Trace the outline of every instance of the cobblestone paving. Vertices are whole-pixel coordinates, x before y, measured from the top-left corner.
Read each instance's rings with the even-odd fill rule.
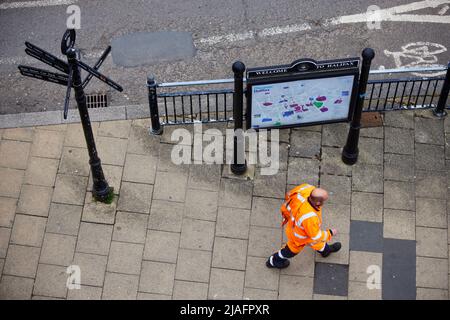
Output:
[[[230,175],[227,165],[174,165],[169,159],[174,142],[170,141],[171,127],[161,136],[148,136],[149,119],[92,123],[106,177],[118,196],[110,206],[92,201],[92,178],[89,171],[87,152],[80,124],[73,124],[0,130],[0,299],[416,299],[449,299],[450,203],[450,119],[437,120],[427,111],[385,113],[382,126],[361,129],[359,162],[353,167],[345,166],[340,159],[348,128],[346,124],[340,124],[294,129],[280,133],[280,171],[274,176],[262,176],[257,165],[253,180]],[[304,182],[312,183],[328,189],[331,197],[323,209],[325,226],[338,228],[340,232],[335,238],[344,245],[340,252],[324,259],[308,248],[292,260],[290,268],[280,271],[265,267],[265,259],[282,245],[283,238],[278,210],[287,189]],[[79,266],[81,289],[67,289],[68,266]]]

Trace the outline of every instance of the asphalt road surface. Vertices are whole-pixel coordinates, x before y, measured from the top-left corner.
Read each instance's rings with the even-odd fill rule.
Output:
[[[122,93],[114,92],[95,78],[85,91],[90,92],[109,91],[112,105],[147,104],[146,76],[153,73],[159,82],[225,78],[232,78],[231,65],[236,60],[241,60],[249,67],[284,64],[300,58],[312,58],[317,60],[358,56],[364,47],[372,47],[376,53],[373,68],[386,68],[407,67],[413,65],[446,65],[450,59],[450,0],[429,1],[393,0],[380,0],[374,1],[352,0],[335,2],[327,0],[160,0],[100,0],[96,1],[80,0],[49,0],[20,2],[8,0],[0,3],[0,114],[60,110],[63,106],[65,87],[24,77],[19,74],[17,66],[23,64],[52,70],[40,62],[36,62],[24,53],[26,40],[59,56],[61,38],[66,28],[66,22],[69,16],[66,11],[70,3],[79,6],[81,13],[80,28],[77,32],[77,47],[81,49],[83,60],[91,66],[106,47],[121,37],[146,32],[180,31],[189,33],[195,50],[184,57],[177,56],[169,49],[166,56],[153,56],[132,67],[125,67],[118,57],[114,62],[114,56],[119,57],[119,50],[129,50],[130,55],[155,52],[151,48],[113,47],[113,55],[108,57],[101,69],[103,73],[122,85],[125,89]],[[378,12],[379,28],[373,23],[367,23],[368,7],[374,4],[384,11]],[[153,44],[146,44],[154,49],[173,46],[174,39],[156,36]]]

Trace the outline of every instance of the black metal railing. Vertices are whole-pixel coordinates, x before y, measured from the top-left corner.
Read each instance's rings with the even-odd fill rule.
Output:
[[[219,80],[164,83],[159,84],[154,81],[147,83],[149,90],[155,92],[154,96],[149,95],[151,115],[155,120],[151,127],[157,127],[156,117],[160,126],[170,125],[233,121],[233,79],[221,79]],[[363,112],[372,112],[425,109],[433,109],[442,111],[449,108],[446,103],[448,95],[449,68],[435,68],[428,68],[379,70],[371,71],[368,83]],[[390,78],[394,75],[415,72],[446,72],[446,76],[428,77],[418,77]],[[175,91],[181,87],[193,90]],[[207,87],[208,90],[197,90],[198,87]],[[218,89],[209,89],[215,85]]]

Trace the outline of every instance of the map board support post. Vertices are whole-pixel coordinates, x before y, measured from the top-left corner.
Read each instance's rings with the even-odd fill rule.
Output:
[[[157,85],[154,76],[150,75],[147,79],[148,94],[150,113],[151,122],[151,126],[150,133],[154,135],[161,135],[163,131],[163,129],[161,126],[159,116],[157,96]]]
[[[372,60],[375,56],[374,50],[370,48],[363,49],[362,56],[363,59],[362,64],[360,78],[358,86],[358,92],[356,106],[351,122],[346,144],[343,149],[342,155],[342,159],[344,163],[348,165],[352,165],[356,163],[358,158],[358,146],[361,123],[362,109],[363,109],[366,93],[368,79]]]
[[[69,48],[66,53],[68,59],[68,63],[73,73],[72,83],[75,93],[75,97],[77,104],[83,129],[90,159],[89,162],[93,178],[93,195],[95,199],[101,202],[105,202],[109,198],[111,190],[105,178],[102,168],[100,159],[98,156],[94,138],[91,124],[87,107],[86,98],[83,88],[80,72],[76,56],[76,50],[73,48]]]
[[[450,61],[447,66],[447,70],[446,75],[442,89],[438,103],[437,107],[433,110],[434,117],[435,116],[439,118],[443,118],[447,116],[447,112],[445,110],[447,100],[449,95],[450,89]]]
[[[240,175],[244,174],[247,169],[247,166],[245,158],[245,141],[243,133],[243,102],[244,98],[243,85],[243,77],[246,67],[241,61],[237,61],[233,64],[232,68],[234,75],[234,83],[233,106],[233,115],[235,127],[234,128],[234,135],[233,162],[230,167],[231,171],[235,174]]]

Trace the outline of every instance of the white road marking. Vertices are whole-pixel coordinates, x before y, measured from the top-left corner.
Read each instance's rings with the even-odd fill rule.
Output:
[[[25,8],[40,7],[54,6],[61,5],[69,5],[77,2],[79,0],[41,0],[39,1],[30,1],[16,2],[12,2],[4,3],[0,4],[0,10],[11,9]]]
[[[446,5],[437,13],[440,15],[445,15],[446,13],[450,8],[448,5]]]

